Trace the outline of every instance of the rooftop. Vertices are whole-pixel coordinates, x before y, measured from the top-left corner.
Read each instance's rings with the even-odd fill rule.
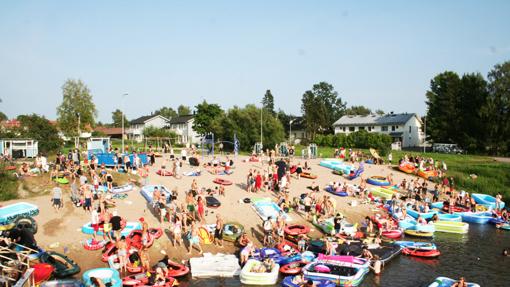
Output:
[[[181,116],[174,117],[167,123],[172,124],[181,124],[186,123],[195,117],[193,116],[195,115],[185,115]]]
[[[343,116],[338,120],[334,124],[334,126],[342,126],[365,125],[399,125],[407,123],[411,118],[416,117],[421,121],[418,116],[414,113],[407,113],[395,114],[392,113],[381,116],[375,115],[359,116],[355,116],[349,115]]]
[[[143,124],[149,120],[156,117],[161,117],[167,120],[166,118],[158,114],[150,114],[152,115],[144,116],[140,117],[136,119],[130,121],[130,124]]]

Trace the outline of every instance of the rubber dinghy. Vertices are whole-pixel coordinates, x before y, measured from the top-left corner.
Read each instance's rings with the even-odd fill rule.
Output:
[[[24,202],[18,202],[20,203],[11,204],[0,208],[0,225],[6,225],[15,222],[18,217],[33,217],[39,214],[39,210],[36,205]]]
[[[255,211],[259,217],[263,220],[267,220],[270,216],[274,221],[278,217],[282,210],[276,203],[269,201],[258,201],[252,204],[252,206]],[[282,215],[285,221],[291,221],[291,217],[287,214],[283,212]]]
[[[456,280],[446,277],[438,277],[427,287],[449,287],[455,284]],[[480,285],[476,283],[471,283],[467,282],[467,286],[470,287],[480,287]]]
[[[204,253],[203,257],[195,257],[190,259],[190,263],[191,273],[193,278],[216,277],[233,277],[239,275],[241,271],[238,258],[232,254],[218,254],[214,255],[210,253]]]
[[[48,251],[41,254],[39,258],[39,262],[50,264],[55,268],[53,273],[56,278],[62,278],[66,277],[71,276],[80,272],[81,270],[78,264],[70,258],[65,255],[52,251]]]
[[[240,280],[242,284],[253,285],[275,285],[278,280],[278,277],[280,265],[275,263],[270,271],[263,272],[259,272],[255,271],[262,265],[262,262],[254,259],[249,259],[246,263],[244,267],[242,268],[240,276]]]

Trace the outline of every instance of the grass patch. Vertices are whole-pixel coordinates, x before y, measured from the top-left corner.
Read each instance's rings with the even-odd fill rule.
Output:
[[[0,201],[6,201],[18,198],[18,194],[17,192],[18,186],[18,182],[17,178],[13,175],[14,171],[6,171],[5,169],[6,165],[4,164],[0,164]]]

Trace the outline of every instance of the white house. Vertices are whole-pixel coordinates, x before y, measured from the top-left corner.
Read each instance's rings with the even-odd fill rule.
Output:
[[[148,127],[165,128],[167,124],[168,120],[167,118],[160,115],[150,115],[148,116],[143,116],[134,120],[130,121],[130,127],[126,131],[127,137],[136,141],[141,142],[143,139],[143,130]]]
[[[400,142],[402,147],[417,147],[422,145],[424,140],[424,134],[422,130],[423,121],[414,113],[407,113],[397,114],[392,113],[381,116],[376,115],[356,116],[347,115],[342,117],[333,124],[334,128],[335,134],[343,133],[348,134],[352,132],[363,130],[370,132],[375,132],[387,134],[392,137],[394,142]]]
[[[182,144],[194,144],[200,142],[200,137],[197,132],[193,129],[194,115],[185,115],[183,116],[178,116],[173,118],[167,123],[170,130],[175,132],[178,137],[178,142]]]

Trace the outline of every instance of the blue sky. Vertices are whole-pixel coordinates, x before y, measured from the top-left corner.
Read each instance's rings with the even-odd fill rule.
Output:
[[[294,114],[300,113],[301,95],[316,82],[326,81],[332,84],[349,105],[365,105],[373,109],[381,108],[386,111],[425,113],[425,94],[432,76],[445,70],[452,70],[459,73],[480,72],[485,75],[496,64],[510,59],[510,1],[479,1],[175,1],[0,1],[0,99],[0,110],[13,117],[19,114],[40,113],[53,120],[56,116],[56,107],[61,101],[61,87],[67,78],[81,78],[92,91],[101,121],[111,121],[111,112],[121,105],[121,94],[129,92],[124,104],[129,119],[146,114],[162,106],[195,105],[203,100],[221,104],[224,108],[251,103],[260,103],[266,89],[272,89],[276,106]]]

